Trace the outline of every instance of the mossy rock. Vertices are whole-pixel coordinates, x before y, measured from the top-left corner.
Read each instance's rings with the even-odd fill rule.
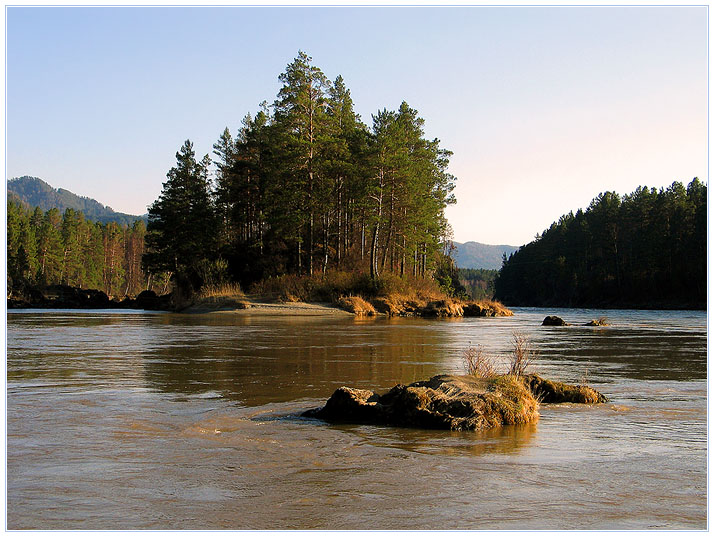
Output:
[[[428,380],[416,382],[407,386],[399,384],[381,396],[369,390],[344,387],[337,389],[323,407],[309,410],[302,415],[307,417],[318,418],[329,422],[386,425],[428,429],[467,430],[480,430],[507,425],[516,425],[536,422],[539,417],[539,401],[546,403],[568,402],[579,403],[596,403],[608,401],[603,395],[586,386],[573,386],[543,379],[537,375],[518,377],[511,375],[496,376],[486,379],[472,376],[438,375]]]
[[[524,381],[531,391],[538,399],[541,403],[572,403],[589,404],[604,403],[608,401],[606,397],[589,386],[583,385],[571,385],[564,383],[544,379],[536,374],[531,374],[524,377]]]
[[[480,379],[470,376],[439,375],[425,381],[416,382],[407,386],[399,384],[380,397],[372,391],[343,387],[335,391],[324,407],[307,411],[304,416],[319,418],[329,422],[375,424],[430,429],[463,430],[480,430],[506,425],[525,424],[538,420],[538,402],[523,382],[513,377],[496,377],[492,379]]]

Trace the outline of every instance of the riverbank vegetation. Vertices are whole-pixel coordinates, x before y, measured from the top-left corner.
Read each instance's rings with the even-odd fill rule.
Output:
[[[707,287],[707,186],[695,178],[686,187],[679,181],[664,189],[641,187],[623,197],[611,191],[600,194],[585,211],[580,210],[563,216],[534,241],[522,247],[505,261],[495,283],[496,298],[510,305],[531,306],[692,307],[705,308]]]
[[[284,274],[260,280],[243,289],[240,284],[226,277],[227,263],[220,258],[214,261],[203,260],[195,265],[203,283],[199,290],[188,293],[176,289],[167,272],[147,273],[142,269],[141,259],[145,249],[146,228],[140,219],[132,225],[102,224],[86,220],[82,213],[68,208],[62,216],[56,208],[50,211],[31,210],[11,200],[8,204],[8,307],[133,307],[137,304],[158,308],[184,310],[192,307],[202,311],[247,309],[266,302],[320,302],[334,305],[357,315],[368,316],[380,313],[388,315],[471,316],[512,315],[500,304],[489,300],[471,301],[459,290],[455,267],[448,257],[442,262],[438,272],[424,276],[402,275],[386,272],[375,278],[367,272],[331,269],[313,274]],[[147,295],[139,303],[131,299],[146,289],[161,296],[172,290],[171,296],[158,300]],[[82,290],[99,289],[103,298],[95,300]]]

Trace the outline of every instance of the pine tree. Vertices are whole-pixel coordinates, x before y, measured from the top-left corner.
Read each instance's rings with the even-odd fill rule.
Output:
[[[38,283],[47,285],[55,283],[60,283],[62,278],[62,265],[63,253],[62,238],[60,233],[61,217],[58,209],[54,208],[45,213],[37,234],[38,254],[38,274],[37,279]]]
[[[187,289],[199,289],[202,283],[196,269],[200,261],[215,258],[217,247],[217,237],[218,223],[211,200],[208,172],[210,158],[207,154],[200,163],[196,161],[192,143],[187,140],[176,154],[177,164],[169,171],[160,196],[149,209],[149,221],[146,238],[147,253],[143,256],[143,266],[150,272],[171,272],[179,285]]]
[[[315,232],[315,220],[324,191],[324,177],[321,173],[321,157],[324,153],[326,129],[326,91],[329,87],[330,83],[321,70],[311,64],[312,59],[300,50],[298,56],[279,77],[283,85],[274,104],[275,114],[275,122],[285,138],[284,154],[287,176],[289,180],[288,193],[297,198],[296,214],[299,218],[299,227],[304,229],[306,249],[306,272],[313,275],[313,263]],[[302,241],[298,241],[298,246],[302,246]],[[301,264],[301,254],[297,262]]]

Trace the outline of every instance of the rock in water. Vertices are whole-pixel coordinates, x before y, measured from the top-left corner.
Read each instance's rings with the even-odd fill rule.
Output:
[[[563,319],[557,316],[546,316],[542,323],[542,326],[570,326],[570,324],[566,323]]]
[[[588,403],[605,402],[606,398],[591,388],[584,386],[574,386],[548,381],[536,375],[521,377],[507,375],[484,379],[468,376],[438,375],[426,381],[416,382],[407,386],[397,385],[384,395],[380,396],[371,391],[345,387],[338,388],[322,408],[309,410],[302,415],[332,422],[387,425],[429,429],[465,430],[479,430],[506,425],[526,424],[538,420],[539,397],[543,402],[568,402]]]
[[[524,381],[531,391],[541,403],[563,403],[567,402],[572,403],[591,404],[604,403],[609,401],[604,395],[590,387],[585,385],[571,385],[564,383],[544,379],[538,375],[534,374],[529,374],[524,377]]]
[[[538,419],[538,403],[526,386],[514,377],[498,377],[488,380],[467,376],[438,375],[428,380],[414,383],[407,386],[398,385],[382,396],[370,391],[343,387],[335,391],[323,408],[306,411],[304,415],[335,422],[389,425],[433,429],[476,430],[511,424],[525,424]]]

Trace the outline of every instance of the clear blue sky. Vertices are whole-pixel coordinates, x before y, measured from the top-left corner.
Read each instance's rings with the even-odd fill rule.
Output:
[[[450,170],[457,178],[457,205],[448,209],[456,240],[521,245],[569,210],[587,206],[592,198],[606,189],[626,193],[642,184],[659,187],[697,177],[707,182],[707,7],[672,7],[128,7],[8,7],[6,13],[6,176],[36,175],[54,186],[97,199],[119,211],[141,215],[158,195],[181,142],[191,138],[199,156],[208,153],[225,126],[235,130],[246,113],[254,113],[263,99],[272,103],[280,86],[277,77],[302,48],[331,80],[341,73],[365,122],[380,108],[396,109],[404,99],[426,120],[426,132],[454,152]]]

